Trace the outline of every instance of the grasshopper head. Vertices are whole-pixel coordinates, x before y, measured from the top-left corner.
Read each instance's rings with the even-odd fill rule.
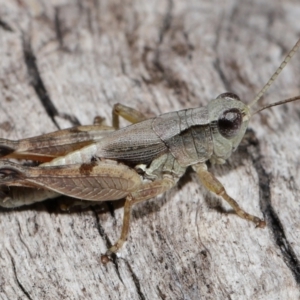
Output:
[[[300,100],[300,96],[298,96],[273,103],[264,106],[253,112],[251,109],[261,98],[269,88],[300,46],[300,38],[295,45],[290,51],[281,64],[265,85],[252,101],[247,105],[241,102],[237,95],[230,93],[224,93],[220,95],[214,100],[210,101],[208,106],[209,120],[212,127],[213,141],[213,153],[210,159],[211,163],[224,163],[225,161],[237,147],[241,141],[244,135],[251,117],[255,114],[265,109],[275,106],[298,100]]]
[[[238,146],[242,139],[248,126],[250,115],[250,111],[247,105],[242,102],[241,101],[238,96],[232,93],[224,93],[208,103],[209,120],[211,125],[213,141],[213,154],[210,160],[213,163],[224,163],[225,161]]]

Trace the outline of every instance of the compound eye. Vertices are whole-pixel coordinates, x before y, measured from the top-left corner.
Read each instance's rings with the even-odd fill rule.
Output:
[[[236,94],[228,92],[224,93],[223,93],[218,96],[217,99],[221,99],[220,98],[227,100],[236,100],[241,101],[239,97],[239,96],[236,95]]]
[[[241,126],[242,122],[242,114],[239,109],[233,108],[223,112],[220,116],[217,122],[217,124],[220,134],[226,138],[230,138],[236,135],[238,132]]]

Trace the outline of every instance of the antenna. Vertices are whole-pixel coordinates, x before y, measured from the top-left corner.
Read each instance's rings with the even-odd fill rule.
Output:
[[[249,108],[253,106],[263,95],[269,88],[281,72],[286,65],[290,60],[296,52],[300,46],[300,38],[290,51],[281,64],[269,80],[261,90],[256,96],[253,101],[252,100],[248,106]],[[278,102],[278,104],[274,103],[274,105],[268,106],[269,107],[285,103],[286,103],[286,102],[282,101]],[[267,108],[268,107],[267,106],[264,108],[263,109]],[[287,101],[287,102],[291,102],[292,101]],[[259,111],[255,112],[256,113]]]
[[[253,115],[257,113],[261,112],[261,111],[274,106],[280,105],[291,102],[295,101],[300,100],[300,95],[290,98],[280,101],[270,104],[267,105],[259,109],[252,114]]]

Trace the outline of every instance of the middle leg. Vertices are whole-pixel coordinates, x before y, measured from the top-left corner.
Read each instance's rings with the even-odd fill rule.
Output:
[[[165,178],[142,185],[139,189],[133,192],[126,197],[126,201],[124,206],[124,210],[123,223],[121,235],[117,242],[106,252],[105,256],[109,256],[112,254],[117,252],[122,246],[126,240],[128,235],[129,229],[130,219],[132,206],[137,203],[147,200],[156,196],[163,193],[173,187],[175,183],[173,179],[166,176]]]

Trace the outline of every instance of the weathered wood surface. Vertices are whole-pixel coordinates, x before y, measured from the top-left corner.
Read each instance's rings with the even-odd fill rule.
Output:
[[[227,214],[228,206],[199,186],[195,176],[190,172],[177,187],[156,199],[138,205],[134,211],[129,240],[114,261],[105,266],[100,263],[100,256],[119,236],[122,219],[122,206],[107,205],[66,213],[60,212],[58,203],[54,201],[14,210],[0,210],[0,299],[298,299],[300,295],[300,204],[300,138],[300,102],[267,111],[253,118],[251,125],[254,133],[224,166],[210,167],[234,198],[250,213],[265,217],[268,226],[264,229],[258,229],[233,214]],[[250,101],[278,66],[284,55],[299,38],[300,26],[299,19],[300,5],[298,1],[128,1],[76,1],[0,0],[0,137],[15,139],[44,133],[71,126],[78,120],[81,124],[90,124],[96,115],[105,116],[109,124],[112,105],[118,101],[134,107],[151,116],[164,112],[203,105],[224,91],[234,91],[245,101]],[[299,52],[264,99],[264,103],[299,94]]]

